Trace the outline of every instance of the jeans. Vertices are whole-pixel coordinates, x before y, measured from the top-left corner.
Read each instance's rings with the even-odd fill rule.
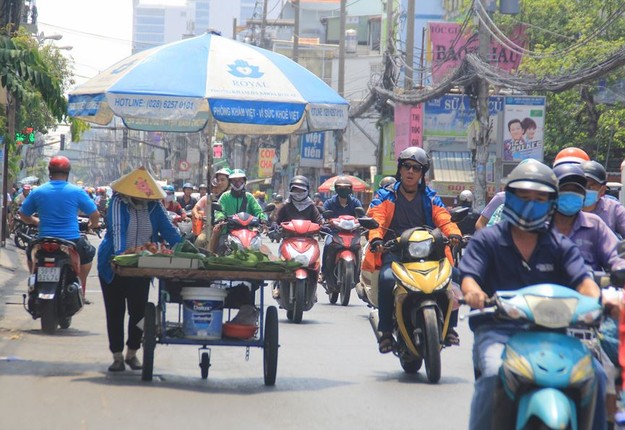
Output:
[[[391,263],[400,261],[399,256],[393,253],[385,253],[382,257],[382,264],[379,275],[378,292],[378,308],[379,316],[378,331],[383,332],[392,332],[393,328],[393,315],[394,299],[393,292],[395,284],[395,279],[391,267]]]
[[[469,430],[492,430],[492,423],[494,400],[493,394],[496,389],[499,369],[502,364],[502,355],[505,344],[509,338],[521,329],[517,326],[502,323],[495,325],[484,325],[475,330],[474,335],[473,358],[474,367],[480,375],[474,385],[474,392],[471,405],[471,410]],[[602,430],[607,428],[606,419],[606,409],[605,396],[607,380],[607,376],[600,363],[593,356],[593,365],[597,379],[597,398],[592,430]]]

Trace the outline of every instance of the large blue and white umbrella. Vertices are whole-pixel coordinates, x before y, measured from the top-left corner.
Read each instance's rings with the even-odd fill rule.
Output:
[[[120,116],[128,128],[142,130],[192,132],[203,129],[211,115],[225,134],[286,134],[298,131],[332,130],[345,129],[348,119],[348,102],[314,74],[283,55],[212,34],[206,34],[146,50],[126,58],[70,92],[68,115],[99,124],[108,124],[115,115]]]

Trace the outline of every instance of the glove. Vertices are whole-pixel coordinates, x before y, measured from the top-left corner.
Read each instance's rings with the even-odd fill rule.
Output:
[[[383,244],[384,243],[382,239],[378,238],[374,239],[370,242],[370,250],[373,252],[378,252],[382,250]]]
[[[463,241],[463,237],[459,235],[453,234],[452,234],[448,236],[450,243],[452,246],[456,246],[462,243]]]

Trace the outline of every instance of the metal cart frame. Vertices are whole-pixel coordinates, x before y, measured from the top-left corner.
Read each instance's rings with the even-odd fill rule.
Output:
[[[248,356],[250,347],[258,347],[263,349],[263,364],[264,384],[268,386],[274,385],[276,379],[279,342],[278,317],[276,306],[268,306],[264,316],[264,288],[269,280],[284,280],[288,281],[294,279],[294,272],[253,271],[245,270],[234,271],[224,270],[181,269],[167,269],[124,267],[115,265],[114,270],[118,275],[130,277],[147,277],[159,279],[158,304],[148,302],[145,310],[143,340],[143,361],[142,380],[151,382],[153,375],[154,351],[157,344],[202,345],[199,349],[201,377],[207,379],[210,365],[210,346],[231,346],[246,347]],[[167,289],[167,281],[171,282],[194,281],[242,281],[260,284],[259,317],[258,334],[252,338],[243,340],[231,339],[193,339],[181,337],[167,336],[167,324],[166,307],[167,303],[178,303],[180,311],[182,304],[177,301],[169,301],[169,293]]]

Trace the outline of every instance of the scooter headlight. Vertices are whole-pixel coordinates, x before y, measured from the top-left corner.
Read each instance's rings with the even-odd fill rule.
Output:
[[[433,239],[427,239],[427,240],[416,242],[410,242],[408,245],[408,252],[411,257],[416,259],[421,258],[426,258],[430,253],[432,249]]]
[[[570,382],[571,385],[575,385],[580,384],[585,382],[589,379],[593,377],[594,371],[592,364],[592,359],[590,355],[586,355],[586,356],[576,363],[571,371]]]
[[[512,319],[528,319],[527,314],[521,309],[505,300],[501,300],[500,304],[501,304],[503,310],[508,317]]]

